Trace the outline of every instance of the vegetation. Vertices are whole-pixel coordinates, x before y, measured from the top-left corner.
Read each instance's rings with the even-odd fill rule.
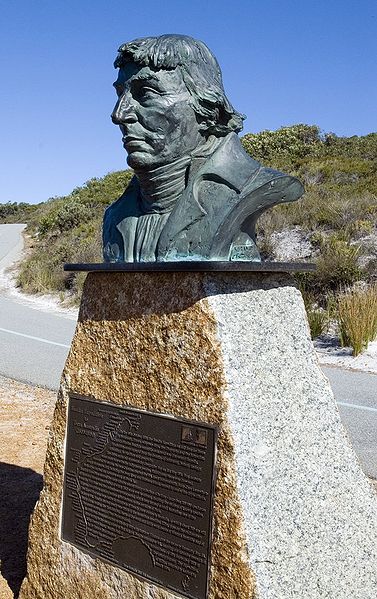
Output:
[[[309,302],[305,301],[305,305],[311,336],[312,339],[315,339],[320,336],[324,334],[327,330],[330,322],[329,313],[327,309],[322,308],[317,305],[314,299]]]
[[[358,259],[360,255],[360,247],[357,245],[352,245],[350,239],[341,232],[336,232],[318,238],[317,244],[320,251],[317,261],[317,272],[307,278],[307,285],[315,290],[317,295],[324,292],[333,291],[343,286],[351,285],[363,277],[362,271],[358,263]]]
[[[308,305],[306,310],[307,314],[311,336],[312,339],[315,339],[325,333],[328,327],[329,323],[328,313],[326,310],[319,308],[314,305]]]
[[[367,347],[368,343],[377,337],[377,283],[366,289],[358,288],[352,289],[338,295],[338,315],[341,346],[353,347],[353,355],[358,355]]]
[[[9,202],[4,204],[0,204],[0,223],[25,223],[29,221],[33,212],[37,210],[37,206],[25,203],[13,203]]]
[[[27,214],[23,212],[23,222],[28,222],[27,231],[32,235],[32,246],[30,254],[21,264],[17,282],[24,291],[33,293],[59,292],[63,298],[67,296],[74,304],[79,301],[84,278],[83,274],[75,275],[63,272],[63,263],[68,262],[97,262],[102,260],[101,241],[101,229],[103,214],[106,206],[121,195],[131,178],[131,171],[123,171],[108,174],[102,179],[92,179],[83,186],[75,189],[69,196],[54,198],[36,206]],[[10,222],[10,218],[15,219],[15,214],[3,218],[2,222]]]
[[[312,336],[316,337],[326,331],[330,320],[338,319],[342,342],[353,346],[355,354],[377,333],[373,318],[368,311],[376,316],[376,305],[372,299],[376,295],[377,265],[377,132],[361,137],[338,137],[332,133],[324,134],[315,126],[299,124],[277,130],[245,135],[241,140],[247,152],[264,164],[296,176],[304,183],[306,191],[302,199],[291,204],[277,206],[263,215],[258,224],[258,241],[265,259],[276,259],[275,237],[277,232],[296,231],[309,242],[311,250],[310,260],[317,262],[317,273],[301,275],[298,280],[304,292]],[[62,297],[77,302],[80,296],[84,274],[63,273],[63,262],[93,262],[101,260],[101,223],[105,207],[122,193],[132,175],[131,171],[109,173],[103,179],[93,179],[67,196],[55,198],[37,205],[21,204],[0,204],[0,222],[25,222],[32,241],[31,253],[20,267],[18,282],[25,292],[59,292]],[[364,290],[352,287],[359,281],[364,281]]]
[[[322,251],[325,247],[324,240],[326,236],[335,234],[331,243],[340,235],[337,254],[347,254],[347,249],[369,235],[376,234],[377,214],[377,132],[363,137],[340,138],[332,134],[322,134],[317,126],[296,125],[273,131],[265,131],[258,134],[249,134],[243,137],[244,148],[252,155],[265,164],[288,172],[297,177],[304,183],[306,192],[300,200],[291,204],[281,205],[265,213],[259,221],[259,232],[264,244],[271,245],[268,240],[274,232],[297,227],[308,236],[313,245],[318,245],[318,240],[322,239]],[[329,281],[330,287],[334,287],[334,281]],[[341,268],[341,280],[344,274]]]
[[[242,139],[245,149],[263,163],[296,176],[304,183],[306,191],[302,199],[292,204],[279,206],[264,214],[259,222],[259,244],[267,258],[274,258],[274,236],[276,232],[295,229],[311,242],[313,259],[317,262],[316,273],[302,275],[298,277],[304,296],[312,338],[324,334],[330,322],[337,323],[342,344],[353,348],[354,356],[361,352],[377,334],[376,322],[377,318],[376,287],[374,283],[377,278],[377,132],[363,137],[340,138],[332,134],[322,134],[317,126],[296,125],[277,130],[247,135]],[[357,286],[358,281],[364,281],[364,287]]]

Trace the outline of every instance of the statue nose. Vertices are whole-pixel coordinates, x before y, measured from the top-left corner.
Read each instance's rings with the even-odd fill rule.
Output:
[[[137,117],[135,112],[135,108],[131,100],[124,95],[119,98],[119,99],[111,115],[112,122],[117,125],[120,125],[124,123],[135,122],[137,121]]]

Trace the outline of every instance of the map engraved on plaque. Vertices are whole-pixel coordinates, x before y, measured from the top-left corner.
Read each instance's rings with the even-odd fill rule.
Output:
[[[119,407],[71,394],[69,402],[63,499],[62,538],[87,552],[192,599],[206,599],[208,592],[216,432],[216,427],[129,408]]]

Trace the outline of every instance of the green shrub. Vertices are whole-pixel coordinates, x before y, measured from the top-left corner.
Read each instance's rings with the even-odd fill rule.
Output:
[[[326,291],[335,290],[343,286],[351,285],[356,281],[361,279],[362,275],[361,271],[358,265],[358,258],[360,254],[360,250],[358,246],[352,244],[344,239],[344,234],[337,235],[333,234],[329,238],[324,240],[321,246],[321,253],[317,261],[317,269],[312,278],[313,286],[318,290]]]
[[[313,308],[307,309],[307,316],[309,324],[312,339],[314,339],[326,332],[329,324],[328,314],[325,310],[317,308]]]
[[[266,130],[256,134],[247,134],[241,139],[244,147],[254,158],[268,164],[276,165],[283,164],[287,161],[296,161],[310,155],[315,155],[321,146],[321,139],[319,127],[301,124],[288,127],[283,127],[275,131]]]
[[[28,231],[34,235],[32,253],[20,266],[18,284],[24,291],[32,293],[46,293],[57,292],[71,303],[78,303],[84,278],[81,274],[64,273],[63,268],[64,262],[98,262],[102,260],[102,250],[101,233],[103,213],[107,205],[118,198],[123,192],[132,175],[131,170],[107,174],[103,179],[92,179],[83,186],[74,190],[70,195],[53,199],[37,206],[28,222]]]
[[[91,210],[88,206],[80,202],[79,198],[71,197],[65,201],[58,205],[55,209],[50,211],[46,216],[41,218],[38,230],[39,234],[43,235],[55,233],[61,233],[64,231],[68,231],[82,222],[86,222],[91,216]]]
[[[329,313],[327,309],[322,308],[318,306],[315,296],[310,292],[305,289],[305,286],[301,285],[301,291],[304,302],[312,340],[318,337],[327,331],[329,323]]]
[[[19,203],[15,202],[8,202],[4,204],[0,204],[0,223],[26,223],[30,218],[33,212],[37,210],[37,205],[30,204],[23,202]]]
[[[63,291],[65,287],[64,283],[65,275],[60,263],[51,264],[47,257],[37,254],[23,262],[19,271],[17,279],[17,284],[25,291],[29,293],[49,293],[57,291]]]

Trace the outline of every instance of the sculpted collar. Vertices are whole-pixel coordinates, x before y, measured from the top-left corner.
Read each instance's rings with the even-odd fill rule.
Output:
[[[162,214],[170,212],[173,208],[178,198],[185,189],[186,181],[186,171],[191,161],[190,156],[184,156],[169,164],[161,166],[148,171],[135,171],[140,184],[140,206],[143,214]]]

